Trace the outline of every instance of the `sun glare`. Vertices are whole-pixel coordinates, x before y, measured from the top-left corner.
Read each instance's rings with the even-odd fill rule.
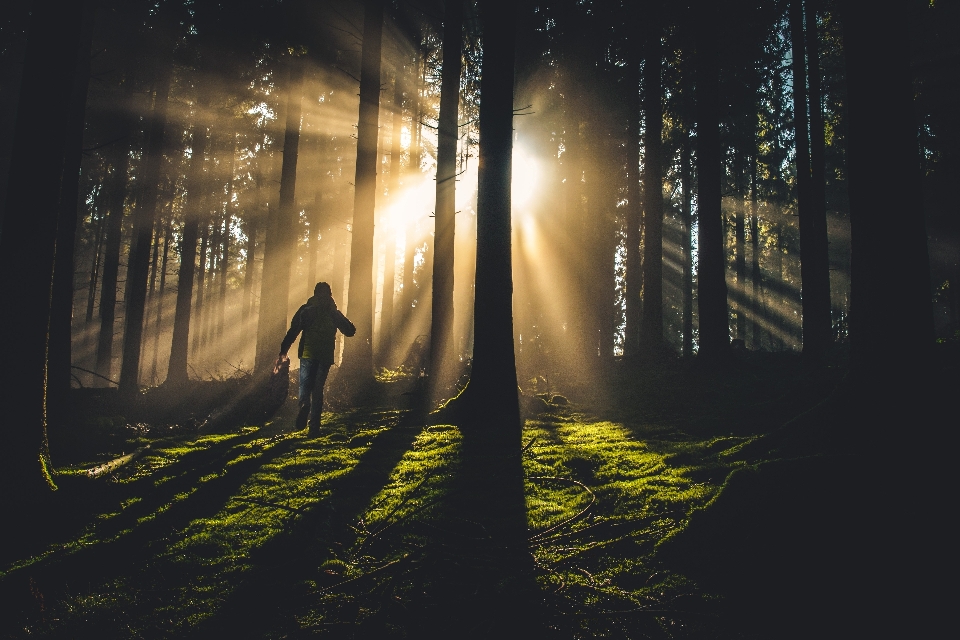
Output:
[[[540,171],[537,161],[522,146],[514,146],[512,161],[512,205],[514,209],[523,209],[530,204],[538,183]]]

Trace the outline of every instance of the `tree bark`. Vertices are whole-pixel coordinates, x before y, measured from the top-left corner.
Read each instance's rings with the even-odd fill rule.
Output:
[[[2,387],[7,398],[16,398],[17,427],[6,431],[3,476],[11,490],[4,493],[3,502],[13,505],[12,522],[30,508],[35,516],[53,484],[49,472],[46,426],[46,403],[48,328],[65,144],[68,138],[68,103],[61,98],[74,79],[83,3],[64,4],[37,0],[32,3],[29,31],[12,148],[12,157],[5,203],[2,234],[0,238],[0,292],[5,300],[17,305],[16,313],[8,313],[3,324],[9,338],[0,347],[3,359]]]
[[[304,68],[301,60],[290,58],[283,156],[281,171],[280,196],[275,227],[268,226],[265,251],[258,322],[255,370],[266,371],[276,359],[281,340],[287,329],[291,263],[295,249],[294,229],[298,218],[295,200],[296,174],[301,120]]]
[[[858,4],[846,2],[843,23],[848,89],[848,165],[851,223],[851,341],[853,362],[858,375],[884,385],[903,378],[902,373],[910,370],[910,376],[924,371],[933,345],[933,330],[928,251],[922,200],[916,196],[922,192],[908,45],[904,27],[910,19],[908,10],[870,11],[871,21],[864,21]],[[891,259],[890,248],[897,247],[897,259]]]
[[[438,134],[433,265],[432,310],[429,371],[432,399],[436,400],[448,383],[454,370],[451,351],[453,338],[454,290],[455,211],[459,100],[462,48],[462,0],[446,0],[445,5],[442,51],[443,59]]]
[[[805,16],[806,26],[806,46],[808,65],[810,116],[810,151],[811,173],[810,198],[806,212],[809,224],[808,245],[812,243],[807,260],[813,260],[813,267],[809,272],[810,281],[806,281],[804,299],[809,294],[820,349],[828,347],[833,340],[829,267],[828,234],[826,211],[825,144],[825,132],[822,105],[821,72],[819,60],[819,41],[817,25],[817,12],[818,0],[807,0]]]
[[[698,227],[698,250],[699,356],[707,360],[722,358],[729,349],[729,333],[727,311],[727,288],[725,277],[723,221],[721,206],[722,158],[719,134],[720,111],[717,31],[717,9],[714,3],[704,0],[697,11],[697,96],[696,103],[697,121]]]
[[[188,381],[187,367],[192,306],[200,217],[205,198],[202,196],[204,180],[204,160],[207,143],[207,131],[205,111],[209,103],[209,96],[205,89],[201,88],[197,100],[195,119],[191,128],[191,157],[186,201],[184,205],[184,225],[181,233],[180,252],[180,262],[177,285],[177,294],[170,356],[165,384],[182,385]]]
[[[129,159],[129,142],[123,139],[118,145],[115,159],[113,163],[113,178],[110,184],[110,193],[105,234],[103,268],[99,309],[100,321],[97,352],[96,370],[99,375],[109,379],[111,375],[112,357],[115,328],[115,317],[123,216],[127,194]],[[131,132],[129,127],[124,127],[123,133],[129,136]]]
[[[641,112],[640,85],[641,48],[635,43],[628,49],[626,82],[628,94],[625,101],[628,110],[626,130],[627,186],[627,209],[625,214],[626,228],[625,318],[624,355],[635,355],[639,349],[642,314],[642,285],[643,279],[641,249],[641,227],[642,213],[640,169],[641,164],[640,125]],[[643,19],[639,10],[635,9],[632,16],[635,21]],[[639,29],[639,24],[633,27]]]
[[[139,369],[151,241],[158,203],[158,190],[160,175],[160,167],[163,155],[164,133],[172,71],[171,66],[165,60],[160,62],[156,87],[155,100],[151,117],[147,147],[140,177],[142,181],[135,208],[133,234],[127,279],[125,325],[121,370],[119,384],[121,394],[131,398],[139,391]]]
[[[374,221],[377,179],[377,152],[384,0],[366,0],[365,6],[360,86],[354,202],[350,264],[348,314],[357,329],[355,336],[346,343],[342,369],[343,381],[361,394],[373,381],[373,354],[372,350],[374,299]]]
[[[518,392],[514,346],[512,307],[511,204],[513,95],[516,23],[494,12],[495,7],[505,8],[501,2],[488,2],[483,7],[482,19],[484,49],[482,67],[479,124],[480,137],[478,175],[477,230],[477,261],[475,287],[474,342],[473,364],[468,391],[471,395],[473,419],[488,425],[488,437],[503,445],[505,453],[519,447],[520,429]]]
[[[75,250],[78,215],[79,186],[87,94],[90,71],[90,55],[95,17],[95,5],[85,1],[73,88],[70,96],[65,154],[57,226],[56,249],[52,288],[48,356],[47,422],[53,429],[66,430],[73,417],[70,401],[72,350],[72,323],[74,303]]]
[[[643,351],[655,352],[662,348],[663,340],[663,220],[662,131],[663,127],[660,28],[659,16],[655,9],[657,3],[652,3],[647,23],[644,83],[645,141],[644,166],[644,211],[643,215],[644,243],[643,310],[640,337]]]
[[[385,366],[392,366],[395,357],[394,338],[394,315],[396,280],[396,271],[397,229],[391,225],[387,230],[385,253],[384,285],[381,310],[380,339],[380,362]],[[401,162],[402,149],[401,138],[403,107],[403,68],[398,68],[395,73],[394,86],[391,159],[388,192],[391,199],[396,202],[400,192]]]

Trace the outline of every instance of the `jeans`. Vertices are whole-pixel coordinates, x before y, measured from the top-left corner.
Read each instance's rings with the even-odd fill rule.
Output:
[[[323,363],[319,360],[311,359],[301,359],[299,373],[299,390],[298,394],[300,413],[304,418],[307,411],[309,411],[309,426],[314,429],[319,428],[323,403],[323,394],[325,384],[331,364]],[[304,427],[298,424],[299,429]]]

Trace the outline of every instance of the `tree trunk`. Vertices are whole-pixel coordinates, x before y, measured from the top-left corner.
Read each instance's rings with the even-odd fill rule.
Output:
[[[760,317],[764,317],[762,302],[762,273],[760,268],[759,213],[759,208],[757,186],[757,167],[756,156],[751,161],[751,206],[750,227],[752,255],[751,269],[752,295],[754,313],[752,320],[752,348],[759,350],[762,346],[762,338]]]
[[[70,401],[72,350],[72,335],[71,331],[74,303],[75,250],[78,213],[79,186],[87,94],[90,71],[90,55],[95,17],[95,4],[83,3],[85,8],[77,57],[73,88],[70,97],[67,127],[67,133],[57,226],[56,249],[52,288],[48,354],[47,422],[53,429],[66,430],[73,417]]]
[[[641,107],[640,92],[640,47],[634,43],[628,50],[626,82],[628,94],[625,102],[628,110],[626,130],[627,186],[626,194],[627,208],[625,215],[626,231],[625,320],[624,355],[633,355],[639,350],[642,306],[641,302],[642,288],[641,228],[642,212],[640,171],[641,161],[640,128]],[[643,21],[640,11],[635,9],[632,17]]]
[[[477,221],[477,261],[475,287],[474,342],[473,364],[469,385],[472,419],[489,427],[486,437],[504,446],[503,454],[516,449],[520,441],[519,402],[514,347],[512,308],[511,206],[513,92],[515,48],[515,23],[492,11],[503,4],[489,2],[483,8],[483,53],[479,122],[480,144],[479,151]]]
[[[644,83],[645,141],[644,166],[644,211],[643,216],[644,242],[643,311],[640,337],[644,352],[656,352],[663,346],[663,178],[661,165],[663,116],[662,107],[661,51],[659,17],[652,8],[645,22],[647,26]]]
[[[198,355],[204,339],[204,321],[206,317],[205,297],[207,278],[207,264],[209,248],[210,231],[208,199],[210,195],[206,176],[200,185],[201,191],[201,201],[199,218],[200,234],[199,261],[197,268],[197,281],[196,306],[194,312],[194,319],[195,329],[191,343],[191,354]],[[215,147],[211,134],[211,158],[215,153]]]
[[[807,113],[806,73],[802,0],[791,0],[790,5],[791,40],[793,53],[793,84],[797,179],[797,202],[799,218],[801,253],[802,317],[803,353],[809,356],[819,357],[826,347],[830,337],[829,294],[829,273],[821,273],[826,263],[818,253],[820,249],[826,250],[826,239],[817,239],[817,233],[826,231],[825,222],[824,201],[815,199],[810,168],[810,140]],[[827,277],[826,302],[824,306],[823,277]],[[824,218],[822,225],[817,218]]]
[[[735,185],[734,191],[735,203],[735,263],[736,285],[736,337],[746,343],[746,319],[748,304],[746,296],[746,262],[745,258],[746,240],[746,224],[744,207],[745,203],[743,167],[743,153],[737,152],[734,158],[734,163],[738,166],[734,169]]]
[[[682,247],[683,272],[682,283],[683,288],[682,297],[682,355],[685,357],[693,355],[693,306],[692,247],[693,243],[692,222],[692,185],[691,148],[689,124],[686,120],[683,125],[683,138],[680,151],[681,187],[682,191],[681,214],[683,228]],[[689,100],[688,96],[692,87],[690,82],[683,87],[685,104],[689,106]],[[685,119],[691,115],[689,109],[685,109]]]
[[[164,227],[164,234],[163,251],[160,269],[158,289],[156,299],[156,314],[154,326],[154,339],[151,368],[151,374],[150,378],[152,384],[158,384],[158,365],[161,329],[162,327],[163,307],[170,242],[172,238],[172,223],[168,220]]]
[[[257,345],[255,367],[256,371],[264,371],[272,365],[279,350],[280,342],[287,329],[291,262],[294,256],[296,244],[294,232],[298,217],[295,199],[296,176],[301,120],[304,70],[302,61],[292,57],[288,60],[289,72],[283,156],[277,221],[274,227],[268,227],[265,250],[257,335]]]
[[[910,18],[907,10],[871,11],[869,23],[850,2],[843,20],[848,89],[848,163],[851,221],[851,343],[855,369],[861,377],[886,385],[903,378],[903,372],[909,371],[911,379],[924,370],[933,345],[932,307],[926,231],[922,206],[917,137],[907,37],[904,26]],[[897,259],[891,259],[890,247],[897,247]]]
[[[384,0],[366,0],[365,5],[360,87],[355,183],[349,283],[348,315],[357,327],[356,335],[346,343],[342,368],[343,382],[353,387],[356,392],[363,392],[373,381],[373,360],[372,343],[374,300],[374,220],[377,182],[377,152],[382,39]]]
[[[436,401],[455,371],[452,360],[454,275],[456,164],[457,155],[459,98],[462,49],[462,0],[445,0],[443,41],[442,45],[443,59],[438,135],[433,265],[432,312],[429,373],[432,399]]]
[[[195,118],[191,130],[191,144],[192,150],[188,180],[187,196],[183,208],[185,217],[180,246],[180,262],[177,285],[177,294],[170,356],[165,384],[182,385],[188,381],[187,366],[192,305],[200,218],[205,199],[202,194],[205,181],[203,167],[207,144],[206,109],[209,103],[208,93],[202,87],[197,100]]]
[[[98,217],[93,246],[93,256],[91,262],[91,268],[88,286],[86,312],[85,315],[85,324],[90,325],[93,321],[96,299],[96,293],[98,288],[103,250],[104,233],[106,224],[106,216],[102,211],[100,207],[99,196],[94,206],[96,211],[101,212]]]
[[[139,369],[151,241],[158,202],[158,190],[163,149],[164,132],[172,72],[171,65],[162,60],[160,66],[145,158],[140,173],[141,186],[136,202],[132,243],[127,277],[125,325],[121,371],[119,383],[121,395],[132,397],[139,391]]]
[[[697,103],[698,247],[699,355],[706,360],[722,358],[729,348],[729,333],[727,313],[727,287],[725,279],[723,220],[721,207],[722,179],[722,157],[719,134],[720,113],[718,56],[719,52],[716,29],[717,9],[714,3],[704,0],[697,13]]]
[[[384,285],[381,312],[380,347],[380,363],[385,366],[392,366],[395,358],[394,337],[394,315],[396,280],[396,271],[397,229],[391,224],[386,231],[387,235],[385,253]],[[402,68],[398,68],[395,73],[394,88],[391,159],[390,164],[390,175],[388,183],[388,191],[391,201],[396,202],[400,194],[401,160],[402,149],[401,138],[403,107],[403,93]]]
[[[7,429],[3,475],[10,490],[4,492],[3,502],[16,508],[7,517],[13,523],[28,510],[35,517],[53,485],[50,474],[46,427],[46,403],[48,328],[62,175],[64,167],[65,141],[76,139],[69,131],[69,104],[62,99],[75,78],[83,3],[64,4],[35,0],[31,6],[31,14],[11,157],[15,159],[10,166],[0,247],[0,291],[4,300],[17,305],[16,313],[7,314],[3,324],[9,338],[2,345],[3,362],[2,385],[6,397],[16,399],[17,428]]]
[[[810,117],[810,151],[811,173],[810,198],[806,211],[811,233],[807,236],[808,244],[812,243],[807,260],[813,259],[811,281],[806,281],[804,299],[809,294],[818,333],[825,349],[833,341],[826,206],[825,149],[825,131],[822,107],[821,72],[819,60],[819,41],[817,25],[817,10],[818,0],[807,0],[806,15],[806,39],[808,66]]]
[[[99,375],[109,379],[111,376],[112,356],[115,328],[115,315],[123,218],[128,185],[129,145],[126,139],[118,143],[117,156],[114,161],[113,178],[110,185],[110,194],[106,225],[104,259],[99,309],[100,321],[97,352],[96,371]],[[128,136],[132,132],[126,127],[123,132]]]

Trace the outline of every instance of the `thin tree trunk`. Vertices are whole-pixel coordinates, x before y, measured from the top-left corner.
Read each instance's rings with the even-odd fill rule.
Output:
[[[693,236],[692,225],[692,187],[691,146],[689,124],[685,121],[683,127],[683,139],[681,145],[681,155],[680,159],[682,199],[681,204],[681,216],[683,228],[682,253],[683,258],[682,299],[682,353],[685,357],[693,354],[693,298],[692,253]],[[683,88],[685,105],[689,107],[690,101],[688,97],[691,87],[688,82]],[[685,111],[685,119],[691,114],[688,107]]]
[[[380,351],[381,365],[392,366],[394,362],[394,315],[396,280],[396,271],[397,229],[391,225],[386,230],[387,235],[385,253],[386,258],[384,274],[384,286],[381,310]],[[391,159],[388,186],[389,197],[393,202],[397,202],[400,190],[401,164],[401,156],[402,152],[401,139],[403,108],[403,84],[402,79],[403,69],[397,69],[395,73],[394,88]]]
[[[98,217],[95,235],[93,257],[91,263],[91,268],[88,289],[85,319],[85,325],[91,324],[93,320],[100,269],[101,260],[103,253],[103,245],[106,217],[102,210]],[[99,201],[95,210],[100,211]]]
[[[757,186],[757,160],[755,156],[751,160],[751,204],[750,227],[752,255],[751,269],[752,297],[754,314],[752,320],[752,347],[759,350],[762,346],[762,336],[760,319],[762,315],[762,274],[760,265],[759,216],[759,208]]]
[[[289,70],[284,141],[279,200],[276,224],[268,226],[266,239],[258,321],[255,369],[264,372],[274,361],[287,326],[290,291],[290,276],[291,260],[295,247],[294,231],[297,221],[295,193],[302,106],[304,68],[301,60],[292,57],[288,60]]]
[[[356,334],[346,345],[344,351],[343,380],[360,393],[373,381],[373,354],[372,350],[374,299],[374,224],[377,178],[377,152],[382,35],[384,4],[383,0],[365,0],[363,44],[361,59],[360,97],[358,122],[357,149],[349,284],[348,315],[356,326]]]
[[[138,195],[134,216],[134,227],[127,279],[125,323],[122,362],[119,384],[121,394],[130,397],[137,393],[139,386],[140,352],[143,330],[151,238],[158,205],[158,190],[163,152],[164,132],[172,72],[172,67],[165,61],[161,61],[145,157],[141,171],[142,189]]]
[[[810,153],[811,171],[810,198],[806,211],[810,228],[807,241],[813,244],[806,259],[813,260],[813,267],[808,275],[810,279],[804,281],[804,299],[809,301],[813,310],[818,333],[822,333],[823,348],[827,347],[833,340],[830,287],[827,220],[826,214],[825,145],[825,131],[822,107],[821,74],[819,59],[817,16],[818,0],[807,0],[806,15],[806,43],[808,58],[810,121]]]
[[[180,251],[180,262],[177,286],[177,294],[170,356],[165,384],[182,385],[188,381],[187,363],[190,340],[191,311],[196,270],[197,244],[200,220],[205,201],[203,168],[207,139],[207,130],[204,113],[209,103],[208,93],[202,87],[197,100],[197,107],[191,131],[191,142],[192,152],[188,180],[187,196],[184,205],[184,224],[181,236]]]
[[[431,386],[431,395],[435,401],[450,381],[450,377],[455,370],[451,357],[453,340],[454,290],[455,210],[459,100],[462,46],[462,0],[445,0],[443,41],[442,45],[443,59],[438,134],[432,296],[432,312],[429,374]]]
[[[206,316],[205,297],[207,274],[207,259],[210,234],[209,215],[207,204],[209,193],[207,181],[203,180],[201,184],[202,193],[201,200],[200,224],[201,229],[197,283],[196,306],[194,312],[196,327],[191,345],[192,354],[197,355],[203,343],[204,321]],[[211,156],[215,150],[211,135]]]
[[[719,132],[720,109],[717,31],[717,7],[711,2],[703,0],[697,13],[697,111],[698,239],[698,251],[699,355],[705,359],[722,358],[729,348],[729,333],[727,313],[727,287],[725,279],[723,220],[721,205],[722,159]]]
[[[737,153],[733,159],[737,166],[734,171],[735,181],[734,197],[736,198],[735,207],[735,263],[736,285],[736,297],[738,301],[736,305],[736,337],[746,343],[746,315],[747,309],[746,296],[746,262],[745,257],[746,241],[745,198],[743,182],[742,153]]]
[[[627,187],[626,193],[627,209],[625,214],[626,234],[625,315],[624,355],[633,355],[639,350],[642,313],[642,278],[641,235],[642,213],[640,169],[641,163],[640,126],[641,111],[640,88],[640,69],[641,63],[640,46],[635,44],[628,49],[626,82],[628,94],[626,101],[628,111],[626,129]],[[636,8],[633,16],[638,20],[644,19]]]
[[[256,240],[259,229],[262,212],[262,175],[258,170],[255,174],[255,190],[253,210],[244,220],[246,239],[244,269],[243,294],[241,305],[241,330],[245,336],[248,330],[248,324],[253,311],[253,289],[256,249]]]
[[[797,180],[797,202],[799,218],[801,253],[802,315],[803,352],[809,356],[817,357],[823,352],[829,339],[829,284],[827,284],[827,304],[824,308],[820,255],[816,255],[820,244],[816,235],[821,228],[816,218],[824,216],[824,202],[815,201],[811,176],[809,130],[807,115],[807,101],[803,11],[802,0],[790,0],[790,21],[793,56],[793,85]],[[821,229],[825,232],[825,222]]]
[[[162,260],[161,263],[157,296],[156,313],[154,327],[154,335],[153,354],[151,366],[151,375],[150,377],[152,384],[157,384],[158,366],[160,339],[162,324],[163,306],[170,242],[172,238],[172,223],[168,220],[165,225]]]
[[[115,328],[115,316],[123,218],[127,193],[129,156],[128,144],[125,139],[117,148],[117,157],[114,161],[113,176],[109,187],[110,193],[106,225],[104,261],[99,309],[100,321],[97,353],[96,372],[107,379],[111,377],[112,356]],[[130,134],[129,129],[125,129],[123,133]]]
[[[644,241],[643,311],[640,337],[644,351],[658,351],[663,345],[663,216],[662,131],[663,121],[662,104],[661,53],[659,16],[652,10],[645,21],[647,25],[644,83],[645,139],[644,168],[644,210],[643,219]]]

